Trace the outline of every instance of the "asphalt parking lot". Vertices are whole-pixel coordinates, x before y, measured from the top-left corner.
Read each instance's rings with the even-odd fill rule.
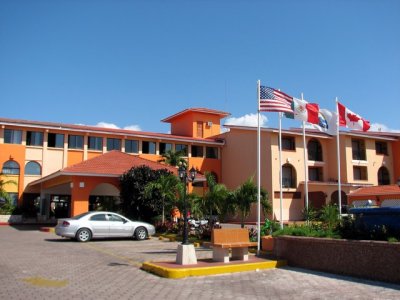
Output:
[[[141,263],[145,261],[175,260],[177,243],[153,238],[145,241],[123,240],[102,240],[85,243],[80,243],[58,237],[54,233],[40,232],[37,227],[22,227],[0,226],[0,299],[173,299],[298,299],[400,299],[400,285],[396,285],[364,280],[288,267],[263,271],[201,277],[192,277],[181,279],[171,279],[161,278],[141,270]],[[210,250],[197,248],[196,253],[199,258],[211,257]]]

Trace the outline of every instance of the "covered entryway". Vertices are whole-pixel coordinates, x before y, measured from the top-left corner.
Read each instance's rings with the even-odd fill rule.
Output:
[[[88,210],[91,211],[99,210],[116,212],[120,211],[120,192],[118,188],[111,184],[105,183],[101,183],[94,188],[90,194],[89,199],[89,205]]]
[[[177,176],[177,169],[173,167],[117,151],[111,151],[104,154],[63,169],[33,182],[29,184],[29,190],[40,193],[40,213],[42,217],[46,219],[54,217],[71,217],[92,210],[103,210],[118,211],[120,202],[119,197],[119,177],[133,167],[146,165],[153,169],[166,169]]]

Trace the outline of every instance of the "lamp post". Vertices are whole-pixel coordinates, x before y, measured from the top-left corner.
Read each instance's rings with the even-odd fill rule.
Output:
[[[187,196],[186,198],[187,190],[187,184],[189,181],[193,182],[195,178],[197,173],[193,166],[189,171],[189,179],[187,174],[186,169],[183,165],[180,165],[178,172],[179,177],[184,184],[184,196],[183,194],[184,200],[184,212],[183,210],[184,215],[184,219],[183,236],[182,245],[189,245],[188,236],[188,228],[187,207]]]

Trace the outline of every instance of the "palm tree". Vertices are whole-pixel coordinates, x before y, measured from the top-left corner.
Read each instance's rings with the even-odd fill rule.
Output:
[[[244,229],[244,220],[249,216],[251,208],[252,203],[258,202],[257,201],[258,189],[256,185],[253,181],[253,177],[251,177],[247,180],[232,193],[230,197],[231,200],[236,206],[240,212],[241,226]],[[260,202],[265,201],[266,193],[265,191],[261,193],[262,201],[260,198]]]
[[[4,199],[5,202],[1,208],[5,211],[9,212],[9,211],[13,209],[13,206],[11,202],[12,200],[9,194],[5,189],[6,185],[12,184],[13,185],[17,185],[17,183],[13,180],[3,180],[2,177],[5,174],[1,173],[0,174],[0,199]]]
[[[173,166],[177,166],[181,164],[186,167],[187,166],[187,162],[186,159],[183,158],[184,154],[182,151],[177,151],[169,150],[161,156],[164,157],[158,161],[160,162],[164,162],[169,165]]]
[[[262,188],[260,190],[260,203],[263,211],[264,217],[264,218],[268,218],[268,215],[272,213],[272,204],[269,200],[268,192]]]
[[[161,175],[157,180],[148,183],[145,187],[144,191],[145,197],[150,198],[156,192],[159,196],[162,203],[162,223],[165,224],[165,206],[170,206],[175,201],[178,190],[179,181],[177,177],[171,174],[167,175]]]
[[[204,200],[203,203],[205,212],[209,209],[209,214],[211,218],[212,213],[215,212],[219,215],[222,221],[228,213],[234,211],[233,206],[227,201],[229,193],[225,185],[217,183],[213,174],[208,172],[205,173],[208,189],[208,190],[204,196]]]

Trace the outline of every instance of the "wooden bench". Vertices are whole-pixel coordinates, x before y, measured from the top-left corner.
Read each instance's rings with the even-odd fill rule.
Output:
[[[232,259],[247,261],[248,259],[248,247],[252,247],[257,246],[257,242],[250,242],[248,229],[244,228],[231,228],[227,229],[213,229],[211,237],[211,245],[213,249],[213,260],[226,263],[229,262],[229,250],[232,249]]]

